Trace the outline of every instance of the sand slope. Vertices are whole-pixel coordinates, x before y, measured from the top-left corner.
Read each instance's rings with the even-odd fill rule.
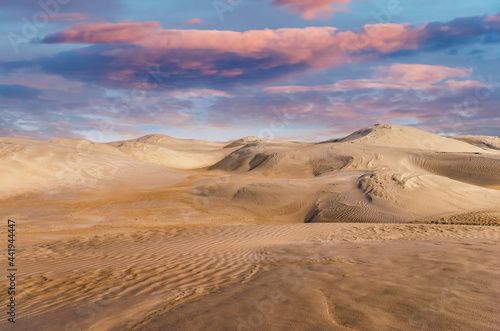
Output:
[[[422,131],[412,127],[391,125],[378,125],[362,129],[344,138],[334,141],[339,142],[352,142],[391,147],[396,147],[414,149],[420,149],[433,151],[450,152],[482,152],[482,149],[473,147],[468,144],[456,140]]]
[[[0,198],[4,199],[27,193],[52,194],[57,195],[60,189],[71,188],[74,194],[84,193],[96,189],[106,189],[123,186],[138,189],[155,187],[174,184],[183,180],[186,175],[178,171],[134,160],[110,147],[92,143],[76,144],[53,142],[41,142],[17,139],[1,138],[0,143]]]
[[[483,136],[475,135],[466,135],[462,136],[456,136],[450,137],[453,139],[469,143],[470,144],[481,148],[486,149],[500,150],[500,137]]]
[[[500,210],[500,151],[491,148],[486,150],[466,142],[436,135],[408,127],[379,125],[355,132],[344,138],[315,143],[271,141],[248,137],[233,142],[215,143],[173,138],[165,135],[149,135],[137,139],[102,144],[81,140],[54,139],[50,143],[4,138],[0,142],[0,196],[6,199],[3,203],[19,217],[27,216],[26,204],[36,204],[39,213],[49,215],[61,227],[57,220],[71,214],[91,215],[105,224],[126,224],[138,218],[145,224],[224,223],[307,222],[413,222],[473,213],[479,215]],[[79,201],[59,215],[53,206],[65,200],[68,192]],[[148,213],[141,213],[139,206],[148,207]],[[42,217],[41,224],[50,228],[50,224]]]
[[[376,329],[427,330],[496,330],[499,322],[498,287],[500,228],[475,226],[350,224],[277,224],[271,225],[149,229],[106,229],[55,234],[25,233],[18,263],[23,266],[21,290],[17,297],[23,310],[16,326],[22,330],[255,330],[371,330]],[[0,286],[3,296],[6,290],[4,281]],[[6,329],[6,322],[1,320],[0,329]]]
[[[216,192],[232,203],[252,209],[259,208],[259,215],[266,218],[294,220],[298,222],[407,222],[434,216],[485,210],[498,210],[499,192],[490,188],[500,187],[500,154],[484,150],[466,143],[420,131],[412,128],[392,126],[377,126],[359,131],[345,138],[314,144],[276,144],[259,142],[245,145],[209,168],[235,174],[230,178],[238,178]]]

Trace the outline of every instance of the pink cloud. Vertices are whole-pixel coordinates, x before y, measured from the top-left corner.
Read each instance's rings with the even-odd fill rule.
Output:
[[[138,22],[128,22],[114,23],[100,22],[98,23],[84,23],[75,25],[61,33],[50,35],[46,38],[46,42],[63,43],[78,43],[101,44],[130,43],[138,42],[142,39],[147,38],[150,33],[153,33],[160,28],[160,22],[148,22],[144,23]]]
[[[176,98],[196,98],[208,96],[213,96],[231,98],[232,96],[228,93],[224,91],[222,91],[211,89],[188,89],[190,90],[178,91],[174,91],[170,93],[169,92],[169,96]]]
[[[77,43],[108,44],[125,43],[139,45],[154,52],[165,50],[199,51],[224,54],[231,53],[247,58],[262,59],[273,54],[277,55],[277,62],[264,64],[269,68],[282,64],[308,63],[311,67],[322,68],[334,65],[338,65],[345,62],[346,53],[358,50],[374,49],[384,52],[391,52],[404,49],[414,49],[418,47],[419,31],[411,26],[394,24],[377,24],[378,34],[374,35],[365,43],[355,42],[366,32],[339,31],[333,27],[286,28],[274,30],[252,30],[243,32],[210,30],[178,30],[162,29],[159,22],[124,22],[122,23],[100,23],[78,24],[60,33],[49,35],[43,41],[49,43]],[[211,57],[206,57],[204,61],[190,61],[186,59],[180,59],[179,65],[186,69],[194,69],[213,70],[214,66],[210,61]]]
[[[13,84],[22,85],[37,89],[51,89],[68,92],[77,91],[82,89],[84,85],[82,82],[68,80],[63,77],[56,75],[52,75],[37,73],[19,73],[12,76],[0,76],[0,84]]]
[[[477,81],[469,80],[463,81],[459,81],[450,79],[444,83],[444,86],[450,88],[458,89],[463,88],[473,88],[484,87],[485,85],[484,83]]]
[[[457,39],[457,35],[478,36],[477,40],[484,39],[495,31],[495,27],[490,26],[497,16],[489,17],[472,17],[464,21],[459,19],[446,23],[431,23],[414,26],[406,24],[367,24],[360,31],[341,31],[334,27],[319,27],[291,28],[239,31],[163,29],[158,22],[87,23],[75,25],[64,31],[46,36],[41,42],[50,43],[126,44],[139,47],[123,47],[119,45],[102,49],[83,48],[74,52],[76,57],[103,55],[115,59],[95,77],[99,83],[126,86],[127,80],[143,73],[145,67],[137,65],[144,63],[157,65],[168,69],[166,81],[175,83],[196,80],[201,87],[214,83],[224,84],[244,81],[248,84],[313,70],[319,70],[348,63],[373,60],[382,55],[402,51],[434,49],[438,46],[445,48],[465,41]],[[419,66],[405,67],[380,68],[389,72],[378,74],[394,78],[389,82],[392,88],[418,88],[419,84],[435,84],[452,73],[464,78],[465,73],[450,68],[443,72],[443,68]],[[389,83],[376,78],[342,83],[370,85],[374,88],[381,88]],[[397,79],[406,81],[404,87]],[[69,74],[75,75],[73,69]],[[468,42],[476,39],[471,37]]]
[[[351,2],[351,0],[273,0],[272,4],[277,7],[281,6],[285,6],[287,10],[293,13],[300,14],[303,19],[309,20],[321,17],[327,18],[330,17],[335,13],[341,11],[348,11],[348,8],[338,7],[335,8],[331,5],[340,4],[346,4]]]
[[[187,20],[182,23],[184,25],[196,25],[203,24],[204,22],[204,21],[198,18],[192,18],[194,19]]]
[[[457,89],[462,88],[481,87],[485,85],[481,82],[468,80],[464,81],[451,80],[445,80],[452,77],[467,77],[472,73],[472,69],[468,68],[455,68],[438,65],[406,64],[394,64],[390,66],[375,67],[375,71],[379,77],[371,79],[364,79],[344,80],[331,84],[316,86],[273,86],[264,88],[265,91],[272,94],[279,93],[324,92],[329,92],[350,89],[399,89],[406,90],[413,89],[428,90],[432,89],[453,88]],[[437,85],[435,84],[445,81],[443,85]]]
[[[492,28],[500,29],[500,14],[498,15],[491,15],[486,17],[485,20],[487,27]]]
[[[440,65],[405,64],[394,64],[388,67],[379,67],[378,70],[392,81],[401,81],[408,84],[411,87],[418,87],[420,86],[424,88],[442,81],[447,78],[452,77],[466,77],[472,73],[472,69],[468,68],[453,68]]]
[[[365,45],[379,50],[385,53],[387,53],[402,49],[417,49],[425,35],[424,30],[424,26],[413,27],[408,24],[378,23],[380,24],[368,24],[363,27],[364,35],[361,36],[365,39],[368,38],[369,40]],[[362,42],[361,46],[364,46]]]
[[[500,22],[500,14],[498,15],[491,15],[486,17],[485,20],[487,22]]]

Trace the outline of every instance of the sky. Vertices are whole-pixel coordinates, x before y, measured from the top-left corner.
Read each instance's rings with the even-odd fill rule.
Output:
[[[378,123],[410,126],[443,135],[472,134],[500,136],[500,2],[496,0],[197,0],[111,0],[89,1],[67,0],[0,0],[0,136],[41,140],[59,138],[81,138],[102,142],[134,138],[155,132],[181,138],[226,141],[252,135],[260,138],[317,141],[335,138]]]

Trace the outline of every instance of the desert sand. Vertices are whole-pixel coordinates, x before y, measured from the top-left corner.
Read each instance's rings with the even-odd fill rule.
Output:
[[[100,143],[83,140],[54,139],[45,142],[0,137],[0,217],[16,220],[18,279],[16,328],[20,330],[482,330],[499,330],[500,316],[500,138],[479,136],[444,137],[405,126],[375,125],[342,138],[318,142],[264,140],[252,137],[221,143],[181,139],[155,134],[127,141]],[[3,303],[7,298],[7,284],[2,282],[0,290]],[[11,327],[4,318],[0,323],[1,330]]]

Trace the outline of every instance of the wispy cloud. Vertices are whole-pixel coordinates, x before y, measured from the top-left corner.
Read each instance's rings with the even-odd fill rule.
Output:
[[[196,25],[203,24],[204,22],[204,21],[198,18],[195,18],[187,20],[182,23],[184,25]]]
[[[322,92],[332,92],[346,90],[369,89],[397,89],[408,90],[412,89],[425,90],[435,89],[480,87],[485,85],[481,82],[471,80],[459,81],[447,78],[464,77],[469,76],[472,72],[472,68],[453,68],[440,65],[406,64],[393,64],[389,66],[382,66],[374,68],[377,78],[342,80],[332,84],[309,86],[270,86],[263,89],[269,93],[297,93],[313,91]],[[438,86],[437,83],[443,83]]]
[[[303,19],[309,20],[314,19],[319,17],[326,18],[330,18],[335,13],[341,11],[349,11],[345,6],[342,6],[351,2],[351,0],[282,0],[272,0],[272,4],[276,7],[285,7],[289,11],[293,13],[300,14]],[[339,8],[338,5],[341,5]]]
[[[3,99],[30,99],[38,97],[42,92],[41,90],[29,87],[22,85],[0,85],[0,100]]]
[[[48,16],[48,20],[58,22],[72,22],[87,21],[91,20],[91,17],[84,13],[56,13],[58,14],[53,14]]]

